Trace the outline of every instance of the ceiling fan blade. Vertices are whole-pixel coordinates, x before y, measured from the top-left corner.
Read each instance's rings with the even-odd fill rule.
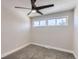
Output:
[[[42,16],[44,14],[38,10],[36,10],[38,14],[39,12]]]
[[[37,6],[35,4],[36,0],[31,0],[32,9],[33,9]]]
[[[31,3],[34,4],[35,4],[36,0],[31,0]]]
[[[36,7],[36,9],[40,10],[41,9],[48,8],[54,6],[54,4],[49,4],[51,5],[48,5]]]
[[[26,15],[31,15],[29,14],[33,11],[31,11]]]
[[[26,9],[31,9],[31,8],[19,7],[15,6],[15,8]]]

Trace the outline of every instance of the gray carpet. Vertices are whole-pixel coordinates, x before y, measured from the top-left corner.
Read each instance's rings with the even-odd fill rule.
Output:
[[[24,48],[23,49],[16,52],[1,59],[75,59],[73,55],[68,53],[59,51],[52,49],[50,49],[38,46],[34,45],[32,45],[32,44]]]

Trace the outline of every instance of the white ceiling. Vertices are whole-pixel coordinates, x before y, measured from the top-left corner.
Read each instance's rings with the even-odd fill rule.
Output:
[[[56,6],[48,8],[41,10],[40,11],[45,14],[48,14],[62,11],[69,10],[74,8],[76,4],[76,0],[37,0],[36,3],[37,6],[47,5],[50,4],[54,4]],[[14,12],[19,13],[26,15],[30,10],[18,9],[14,8],[14,6],[22,6],[20,7],[24,6],[23,7],[31,8],[31,5],[30,0],[2,0],[1,3],[2,5],[1,6],[11,10]],[[32,13],[28,16],[37,16],[41,14],[36,13]]]

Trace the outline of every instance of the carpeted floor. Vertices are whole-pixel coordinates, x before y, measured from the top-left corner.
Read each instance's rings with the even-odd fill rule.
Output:
[[[73,55],[68,53],[55,50],[51,49],[49,49],[42,47],[34,45],[30,45],[26,47],[21,50],[18,51],[10,55],[3,58],[1,59],[75,59]]]

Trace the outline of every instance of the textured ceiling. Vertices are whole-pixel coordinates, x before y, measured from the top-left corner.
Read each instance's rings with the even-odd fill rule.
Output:
[[[72,9],[74,8],[76,4],[76,0],[37,0],[36,3],[37,6],[39,6],[51,4],[55,4],[55,6],[53,7],[48,8],[40,10],[42,13],[47,14],[58,12]],[[17,13],[25,14],[25,15],[31,10],[18,9],[14,8],[14,6],[21,6],[29,8],[31,8],[30,0],[2,0],[1,3],[2,5],[1,6],[8,9],[12,10]],[[31,13],[30,16],[37,16],[41,14],[35,13]]]

